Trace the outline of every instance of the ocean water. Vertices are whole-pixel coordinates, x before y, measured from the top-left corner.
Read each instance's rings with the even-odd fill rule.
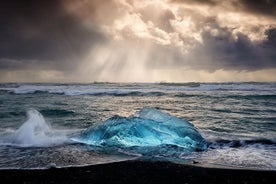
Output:
[[[115,116],[131,117],[144,108],[153,108],[190,122],[207,142],[207,149],[203,151],[196,151],[186,154],[166,155],[166,149],[178,149],[174,147],[162,147],[162,154],[156,153],[151,155],[152,159],[159,159],[178,160],[178,162],[196,161],[200,164],[234,168],[247,169],[276,170],[276,83],[161,83],[146,84],[136,83],[123,84],[115,83],[69,84],[17,84],[0,84],[0,169],[11,168],[40,168],[78,166],[121,161],[140,158],[144,156],[125,151],[109,152],[94,148],[90,145],[74,142],[71,138],[80,134],[92,126],[100,125],[106,120]]]

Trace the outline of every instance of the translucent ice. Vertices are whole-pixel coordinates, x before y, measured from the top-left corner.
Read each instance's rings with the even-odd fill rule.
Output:
[[[129,117],[124,117],[116,116],[109,119],[102,124],[90,128],[77,137],[73,138],[74,141],[91,145],[106,149],[110,148],[115,149],[119,149],[125,151],[133,151],[148,155],[148,154],[159,153],[165,154],[179,151],[186,153],[193,151],[206,150],[206,142],[192,124],[186,121],[152,108],[142,108],[135,116]]]

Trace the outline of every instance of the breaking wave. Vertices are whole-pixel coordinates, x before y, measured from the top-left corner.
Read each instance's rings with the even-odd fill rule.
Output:
[[[0,85],[0,92],[7,92],[15,94],[40,94],[45,93],[54,94],[58,94],[71,96],[80,95],[117,96],[161,96],[169,94],[175,94],[183,96],[183,92],[196,91],[249,91],[265,91],[269,94],[265,94],[269,98],[271,97],[269,92],[275,92],[276,84],[264,83],[202,83],[203,84],[195,83],[158,83],[142,84],[144,83],[133,85],[128,84],[104,83],[102,84],[95,83],[91,84],[70,84],[72,85],[64,84],[4,84]],[[255,95],[258,96],[258,93]]]
[[[5,145],[9,145],[23,147],[45,147],[58,145],[71,142],[68,136],[69,131],[58,130],[54,130],[49,123],[47,123],[43,116],[36,110],[32,109],[27,112],[27,114],[28,118],[26,122],[21,125],[17,130],[10,130],[5,132],[1,134],[0,144]]]

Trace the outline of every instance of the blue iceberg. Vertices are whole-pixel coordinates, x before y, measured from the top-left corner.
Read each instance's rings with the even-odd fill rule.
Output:
[[[153,108],[142,108],[135,116],[125,117],[115,116],[107,120],[100,125],[89,128],[78,136],[72,139],[74,141],[98,147],[99,148],[107,150],[115,150],[119,151],[137,153],[145,155],[160,154],[170,155],[178,153],[189,153],[193,151],[200,151],[205,150],[207,146],[205,140],[195,128],[194,125],[186,121],[165,113]]]

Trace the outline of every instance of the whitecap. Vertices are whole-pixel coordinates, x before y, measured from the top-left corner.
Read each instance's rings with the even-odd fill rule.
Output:
[[[50,124],[46,121],[41,113],[34,109],[32,109],[27,112],[28,120],[25,122],[16,130],[12,131],[10,130],[3,135],[1,136],[0,143],[3,145],[8,145],[24,147],[44,147],[58,145],[68,142],[70,142],[68,135],[66,131],[58,130],[53,130]]]

